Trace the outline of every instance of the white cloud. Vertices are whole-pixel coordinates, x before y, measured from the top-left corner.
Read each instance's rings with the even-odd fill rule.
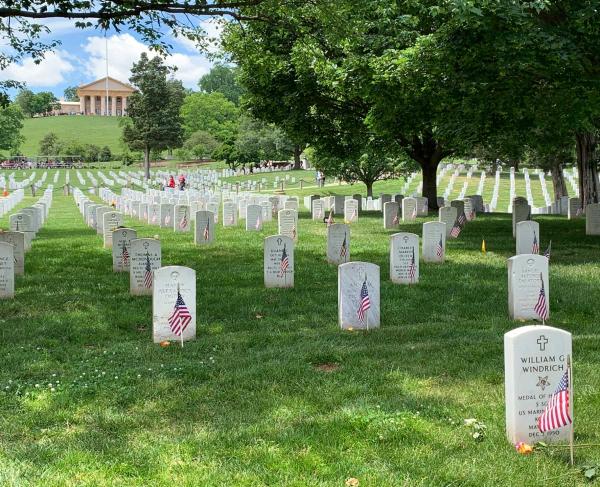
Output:
[[[5,81],[9,79],[24,82],[31,88],[42,88],[51,87],[65,82],[66,74],[71,73],[75,71],[75,67],[72,62],[73,58],[70,54],[62,50],[47,53],[45,57],[39,64],[35,64],[32,58],[26,58],[22,62],[9,65],[6,69],[0,72],[0,79]]]
[[[82,46],[83,54],[82,64],[84,70],[92,80],[104,77],[106,73],[106,62],[105,58],[106,44],[108,44],[108,68],[109,76],[127,82],[130,76],[130,70],[133,64],[138,61],[142,53],[146,52],[151,56],[156,54],[150,51],[146,45],[134,38],[130,33],[111,35],[107,38],[96,36],[88,38],[86,43]],[[174,77],[181,80],[186,87],[196,87],[199,78],[210,70],[211,65],[210,61],[200,54],[188,54],[175,52],[166,57],[165,64],[177,67]],[[192,42],[188,41],[192,46]]]

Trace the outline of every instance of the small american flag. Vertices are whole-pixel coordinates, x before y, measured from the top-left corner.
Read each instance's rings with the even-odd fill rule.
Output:
[[[209,240],[210,233],[209,228],[210,218],[208,218],[207,221],[206,225],[203,232],[203,236],[205,241]]]
[[[567,370],[562,377],[554,393],[549,400],[543,413],[538,419],[538,427],[541,433],[556,430],[573,422],[570,416],[569,395],[569,371]]]
[[[399,217],[397,213],[396,214],[393,219],[392,224],[394,225],[399,224]]]
[[[184,229],[186,228],[188,224],[187,211],[184,211],[184,213],[183,217],[180,222],[179,227],[180,225],[180,229]]]
[[[451,237],[456,238],[458,237],[464,226],[466,220],[465,215],[461,213],[457,218],[451,230],[450,235]]]
[[[532,247],[532,254],[539,254],[539,245],[535,231],[534,232]]]
[[[168,214],[166,215],[164,220],[165,224],[165,225],[169,225],[171,220],[171,216],[170,213],[166,213]]]
[[[583,212],[582,208],[578,208],[576,211],[576,215],[577,217],[581,216]]]
[[[289,266],[289,258],[286,251],[286,246],[284,245],[281,257],[280,264],[280,271],[279,276],[282,277],[284,276]]]
[[[322,217],[322,209],[320,206],[317,211],[316,217],[317,219],[321,219]]]
[[[543,255],[549,260],[550,260],[551,252],[551,245],[552,241],[551,240],[546,250]]]
[[[414,220],[417,216],[417,209],[415,205],[415,209],[414,207],[411,218],[412,219]]]
[[[172,313],[168,320],[171,331],[177,336],[181,336],[183,332],[191,321],[192,317],[178,289],[176,302]]]
[[[354,221],[356,220],[358,216],[358,212],[357,208],[354,208],[351,216],[351,220]]]
[[[471,210],[470,215],[470,219],[471,221],[476,219],[476,214],[475,210]]]
[[[294,225],[291,230],[293,240],[294,239],[296,239],[297,235],[296,228]]]
[[[347,255],[347,236],[345,233],[343,241],[341,245],[340,252],[340,257],[345,259]]]
[[[360,321],[363,322],[365,321],[366,315],[371,306],[370,298],[369,296],[366,275],[365,279],[361,288],[360,295],[360,299],[359,306],[357,311],[357,315]]]
[[[126,246],[125,241],[123,244],[121,258],[122,267],[125,267],[129,265],[129,253]]]
[[[147,252],[146,257],[145,272],[144,281],[144,285],[147,289],[152,288],[153,282],[153,277],[152,270],[149,257],[149,255]]]
[[[410,281],[411,282],[415,282],[416,272],[415,251],[413,246],[411,260],[409,266],[408,273]]]
[[[256,230],[260,230],[261,225],[261,221],[260,217],[257,217],[256,219],[255,228]]]
[[[329,217],[328,215],[327,222],[326,221],[328,227],[334,223],[333,214],[333,210],[330,210]]]
[[[549,313],[545,291],[544,286],[543,277],[540,273],[541,285],[540,291],[539,293],[538,300],[534,308],[535,311],[542,320],[542,321],[546,321],[549,317]]]
[[[157,219],[157,215],[155,210],[154,209],[151,221],[152,223],[156,223]]]
[[[443,242],[442,235],[440,235],[440,238],[437,244],[436,249],[436,253],[437,257],[441,258],[443,254]]]

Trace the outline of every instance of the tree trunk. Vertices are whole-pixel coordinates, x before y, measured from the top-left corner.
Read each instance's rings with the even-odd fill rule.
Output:
[[[297,144],[298,145],[294,145],[294,161],[293,170],[300,170],[301,168],[301,161],[300,156],[302,152],[302,150],[301,146]]]
[[[367,190],[367,197],[373,197],[373,184],[375,184],[371,181],[367,181],[369,182],[364,182],[366,186]]]
[[[426,197],[428,201],[428,208],[432,210],[438,210],[437,193],[437,168],[439,164],[440,160],[430,160],[425,163],[427,164],[422,165],[422,177],[423,179],[422,196]]]
[[[432,210],[438,210],[437,193],[437,168],[444,156],[450,154],[444,152],[440,143],[436,139],[432,132],[425,132],[420,137],[416,137],[410,142],[411,146],[410,155],[421,166],[423,179],[422,196],[426,197],[428,201],[428,208]]]
[[[552,178],[553,186],[555,201],[559,201],[561,197],[568,196],[568,191],[565,180],[562,165],[558,160],[552,164],[551,169]]]
[[[585,209],[588,204],[599,202],[598,185],[598,174],[594,158],[594,153],[596,146],[596,138],[594,134],[586,132],[576,134],[576,142],[577,162],[579,174],[579,186],[582,208]]]
[[[144,150],[144,167],[145,177],[148,181],[150,178],[150,149],[147,145]]]

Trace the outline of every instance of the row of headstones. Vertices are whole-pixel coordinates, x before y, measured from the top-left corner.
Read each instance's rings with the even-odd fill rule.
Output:
[[[513,443],[563,440],[568,437],[569,429],[557,428],[542,433],[538,425],[538,419],[567,369],[566,359],[572,355],[572,338],[569,332],[547,326],[524,326],[506,333],[504,339],[506,427],[507,438]],[[153,273],[154,284],[152,292],[153,341],[157,343],[167,340],[180,342],[196,339],[196,274],[193,269],[181,266],[169,266],[155,269]],[[379,266],[364,262],[350,262],[338,266],[338,318],[341,329],[371,329],[380,327],[380,309]],[[530,276],[544,271],[545,258],[531,255],[509,258],[509,280],[512,291],[528,295],[528,289],[523,287],[523,280],[528,281]],[[273,256],[273,269],[281,269],[280,257],[276,251]],[[285,236],[272,236],[267,239],[282,240],[277,245],[284,244]],[[270,246],[265,240],[265,254]],[[290,247],[291,255],[293,260],[293,247]],[[294,246],[289,240],[286,245]]]
[[[24,196],[24,189],[19,189],[8,195],[4,197],[0,196],[0,217],[2,217],[13,209],[17,205],[23,200]]]
[[[9,231],[0,231],[0,298],[5,299],[15,298],[15,276],[25,274],[25,253],[31,249],[31,245],[37,234],[47,220],[52,200],[52,188],[50,187],[45,192],[43,196],[32,206],[20,209],[18,213],[9,216]]]

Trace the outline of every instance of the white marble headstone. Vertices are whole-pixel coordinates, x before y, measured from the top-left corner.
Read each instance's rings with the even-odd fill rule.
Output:
[[[128,228],[120,228],[113,231],[112,238],[112,248],[113,272],[129,272],[131,259],[131,241],[137,238],[137,234],[136,230]]]
[[[457,219],[458,211],[456,207],[448,206],[444,206],[439,209],[439,221],[446,224],[446,237],[449,237],[452,229]]]
[[[266,288],[283,288],[294,287],[294,242],[290,237],[283,235],[267,236],[264,241],[264,259],[263,263],[264,271],[264,283]],[[292,210],[279,210],[282,211],[294,211]]]
[[[354,223],[358,221],[359,213],[359,204],[357,200],[353,199],[346,199],[344,205],[344,220],[348,223]]]
[[[153,343],[159,343],[165,340],[180,341],[194,340],[196,336],[196,274],[194,269],[182,266],[169,266],[158,269],[154,272],[153,305]],[[189,319],[185,316],[189,315]]]
[[[175,232],[189,232],[191,229],[191,224],[192,218],[191,209],[189,205],[178,205],[180,204],[174,206],[174,216],[173,227]]]
[[[196,212],[195,223],[195,245],[203,245],[210,244],[214,241],[215,233],[214,213],[206,210],[203,210]]]
[[[114,211],[110,211],[103,214],[103,226],[104,248],[112,248],[112,235],[114,230],[123,225],[123,214],[119,212]]]
[[[600,235],[600,203],[587,204],[585,211],[586,221],[586,235]]]
[[[283,209],[278,212],[278,229],[279,235],[283,235],[287,236],[297,242],[298,236],[298,213],[294,210],[289,210]]]
[[[375,264],[364,262],[349,262],[338,266],[338,316],[339,324],[342,329],[371,329],[380,327],[380,268]]]
[[[391,235],[390,256],[390,278],[393,283],[400,284],[414,284],[419,282],[419,235],[402,232]]]
[[[13,245],[14,269],[15,275],[24,275],[25,249],[25,234],[22,232],[17,232],[9,231],[7,232],[0,232],[0,242],[4,242]]]
[[[516,228],[516,255],[525,254],[540,254],[540,236],[539,223],[534,221],[529,220],[517,223]]]
[[[423,224],[423,258],[424,262],[433,263],[443,263],[445,259],[446,237],[446,223],[432,221]]]
[[[231,201],[225,201],[223,204],[223,227],[236,226],[237,224],[237,219],[238,215],[236,205]]]
[[[537,422],[567,369],[567,356],[572,356],[572,335],[566,331],[548,326],[530,325],[512,330],[504,335],[506,433],[509,441],[513,445],[521,441],[530,444],[540,441],[551,442],[569,439],[570,426],[543,433],[539,431]]]
[[[524,254],[508,258],[508,293],[509,315],[513,320],[541,320],[535,309],[540,295],[540,291],[543,283],[544,292],[548,311],[550,314],[550,294],[548,274],[548,259],[542,255]]]
[[[151,295],[153,286],[153,271],[161,267],[161,244],[159,240],[148,238],[139,238],[131,241],[130,248],[130,294],[135,295]]]
[[[254,204],[249,204],[246,208],[246,231],[262,231],[262,206]]]
[[[174,211],[174,205],[169,203],[162,203],[160,206],[160,224],[161,228],[168,228],[173,229]]]
[[[15,272],[14,271],[14,248],[12,244],[5,242],[0,242],[0,299],[9,299],[14,297]]]
[[[400,208],[397,202],[388,201],[384,204],[383,209],[383,225],[384,229],[393,229],[398,228],[399,224],[399,214]]]
[[[402,205],[402,220],[405,222],[410,222],[414,221],[417,215],[417,200],[411,197],[403,198]]]
[[[321,221],[325,218],[325,205],[323,199],[318,199],[320,200],[316,200],[312,201],[312,220]]]
[[[346,224],[332,224],[327,229],[327,261],[332,264],[339,265],[348,262],[350,259],[350,227]]]

